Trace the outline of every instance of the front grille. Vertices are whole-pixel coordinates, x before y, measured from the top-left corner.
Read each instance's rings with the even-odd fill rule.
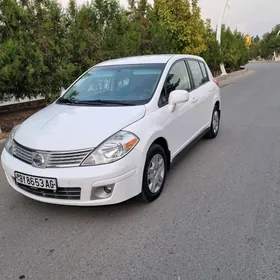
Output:
[[[57,188],[57,190],[56,191],[41,189],[31,187],[20,184],[17,184],[18,187],[25,191],[34,195],[40,196],[42,197],[58,199],[73,200],[79,200],[80,198],[81,192],[81,188]]]
[[[24,147],[20,145],[15,142],[14,141],[13,148],[13,153],[14,157],[15,157],[29,164],[32,164],[32,150]]]
[[[25,147],[14,141],[13,148],[13,155],[18,159],[28,164],[32,164],[33,160],[32,159],[36,154],[40,154],[44,159],[44,164],[39,168],[55,168],[70,167],[74,167],[79,166],[92,150],[92,149],[73,151],[59,152],[39,151],[35,150]]]
[[[46,166],[47,167],[51,168],[52,167],[64,167],[75,166],[79,166],[81,163],[89,153],[92,150],[83,150],[85,151],[71,152],[67,152],[61,153],[56,152],[54,153],[50,153]]]

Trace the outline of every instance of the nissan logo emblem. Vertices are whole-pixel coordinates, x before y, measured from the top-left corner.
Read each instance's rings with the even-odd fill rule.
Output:
[[[36,154],[35,156],[34,154],[33,160],[33,164],[38,167],[42,166],[43,165],[45,161],[43,156],[40,154]]]

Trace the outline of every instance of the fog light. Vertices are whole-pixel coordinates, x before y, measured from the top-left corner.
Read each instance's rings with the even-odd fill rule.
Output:
[[[104,190],[107,194],[111,194],[112,190],[113,190],[113,186],[106,186],[105,185]]]
[[[91,200],[102,199],[108,198],[112,195],[114,188],[114,184],[112,184],[110,185],[97,187],[93,187],[92,189],[91,196]]]

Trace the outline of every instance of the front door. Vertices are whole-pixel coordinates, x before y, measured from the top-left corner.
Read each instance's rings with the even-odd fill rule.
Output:
[[[196,116],[194,114],[193,108],[195,107],[191,100],[194,94],[191,92],[191,80],[187,68],[186,64],[184,60],[178,61],[171,67],[165,83],[165,85],[160,98],[159,103],[161,114],[161,121],[163,122],[164,132],[167,136],[172,157],[176,156],[188,143],[192,139],[194,135],[198,130],[197,123],[195,120]],[[190,100],[181,104],[177,104],[175,110],[172,112],[169,111],[168,104],[168,100],[170,93],[175,90],[187,90],[190,94]]]

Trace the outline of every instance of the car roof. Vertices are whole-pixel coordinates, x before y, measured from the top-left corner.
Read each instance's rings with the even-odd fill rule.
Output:
[[[170,59],[175,58],[179,58],[177,59],[184,58],[192,58],[201,59],[200,57],[191,55],[187,55],[169,54],[163,54],[159,55],[151,55],[135,56],[108,60],[100,63],[94,66],[108,66],[121,65],[142,64],[154,64],[161,63],[166,64]]]

